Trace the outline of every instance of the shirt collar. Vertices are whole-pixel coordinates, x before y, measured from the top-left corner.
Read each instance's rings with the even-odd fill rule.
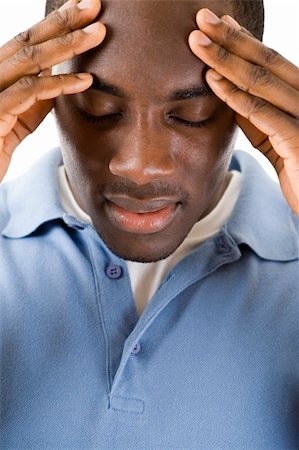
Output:
[[[48,152],[41,158],[23,175],[16,179],[6,183],[2,186],[6,190],[6,194],[8,214],[8,221],[2,232],[2,235],[9,238],[22,238],[28,236],[44,223],[55,219],[62,218],[65,213],[63,209],[60,201],[58,179],[58,167],[62,162],[61,152],[56,148]]]
[[[243,174],[240,194],[232,214],[224,226],[222,231],[229,234],[238,245],[246,244],[261,257],[265,259],[282,261],[295,260],[298,256],[298,221],[286,203],[281,193],[279,185],[269,178],[261,167],[252,156],[242,151],[235,151],[231,163],[230,170],[238,170]],[[16,180],[5,183],[1,188],[6,190],[8,220],[1,234],[8,238],[23,238],[28,236],[44,223],[61,218],[67,223],[66,217],[68,216],[63,209],[60,199],[58,179],[58,167],[63,163],[61,153],[58,147],[47,153],[28,171]]]
[[[230,170],[238,170],[244,174],[240,192],[237,202],[232,214],[224,227],[238,245],[245,244],[251,248],[262,258],[270,260],[283,261],[288,261],[298,259],[298,227],[299,221],[288,205],[281,191],[279,184],[270,178],[253,156],[246,152],[242,151],[236,151],[233,158],[230,166]]]

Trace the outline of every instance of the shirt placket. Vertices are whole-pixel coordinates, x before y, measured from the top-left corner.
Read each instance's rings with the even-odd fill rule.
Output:
[[[94,231],[89,230],[89,248],[94,277],[99,313],[106,344],[106,365],[109,390],[111,389],[115,375],[118,369],[121,360],[124,345],[128,337],[132,332],[138,320],[134,299],[132,293],[128,271],[124,260],[117,257],[105,249]]]

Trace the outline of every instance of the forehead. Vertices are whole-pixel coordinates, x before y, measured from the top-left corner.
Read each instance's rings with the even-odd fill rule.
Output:
[[[195,17],[198,10],[205,7],[212,9],[218,16],[230,12],[227,7],[228,1],[204,0],[102,0],[102,9],[100,20],[107,26],[107,37],[101,46],[77,58],[73,63],[72,70],[85,70],[93,73],[113,84],[125,84],[129,90],[132,85],[135,90],[144,90],[149,85],[154,92],[155,85],[158,90],[162,85],[170,90],[183,82],[187,85],[197,83],[203,80],[204,65],[191,51],[188,44],[188,37],[191,31],[197,28]]]

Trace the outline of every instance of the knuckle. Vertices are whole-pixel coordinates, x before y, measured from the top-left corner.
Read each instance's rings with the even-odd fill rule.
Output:
[[[249,118],[254,114],[261,112],[264,112],[265,108],[267,108],[268,104],[269,103],[265,100],[260,98],[254,97],[250,97],[248,108],[247,107],[248,113],[248,118]]]
[[[262,55],[261,55],[264,62],[268,65],[276,65],[279,61],[281,56],[280,55],[276,50],[270,48],[264,47],[262,49]]]
[[[217,60],[221,62],[223,62],[227,60],[229,56],[229,55],[228,51],[224,48],[225,47],[219,46],[217,50]]]
[[[69,47],[73,46],[75,41],[75,37],[73,33],[69,33],[64,35],[59,38],[59,44],[63,46],[64,47]]]
[[[30,45],[31,42],[33,42],[33,31],[30,29],[28,29],[24,31],[15,36],[15,41],[21,46],[26,46]]]
[[[251,83],[253,86],[256,85],[261,85],[265,86],[273,83],[273,77],[271,73],[266,69],[263,67],[255,65],[253,65],[251,70],[250,77]]]
[[[274,118],[279,122],[283,120],[284,120],[285,116],[284,112],[277,108],[271,108],[271,113],[273,117]]]
[[[51,20],[52,21],[57,24],[57,23],[63,28],[68,31],[68,30],[72,30],[75,26],[78,20],[76,17],[75,12],[73,8],[69,8],[63,11],[56,10],[53,15],[50,16]]]
[[[240,90],[238,86],[233,84],[230,88],[230,96],[234,96],[239,94]]]
[[[242,26],[241,28],[241,32],[245,35],[249,36],[254,38],[253,34],[247,29],[246,28]]]
[[[281,173],[280,172],[284,165],[282,160],[278,154],[273,162],[274,167],[277,173]]]
[[[36,59],[40,56],[41,52],[39,47],[38,46],[30,45],[31,46],[26,46],[22,48],[19,52],[19,58],[22,60],[28,60],[36,61]]]
[[[69,15],[68,10],[65,10],[64,13],[63,13],[58,10],[56,10],[51,17],[51,18],[53,21],[53,22],[57,23],[61,26],[64,27],[68,25],[69,19]]]
[[[65,82],[66,81],[66,77],[61,74],[57,74],[59,75],[55,75],[54,80],[55,81],[60,84]]]
[[[225,41],[230,41],[241,40],[239,39],[243,36],[242,35],[239,30],[234,29],[236,28],[230,27],[225,27],[224,31],[223,32],[223,37]]]
[[[36,78],[31,76],[23,76],[17,83],[17,89],[20,90],[30,91],[34,90],[34,89],[36,85]]]

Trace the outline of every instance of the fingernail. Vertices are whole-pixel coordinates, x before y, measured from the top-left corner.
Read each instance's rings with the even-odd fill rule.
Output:
[[[78,2],[75,0],[70,0],[68,1],[62,5],[59,9],[59,11],[62,11],[71,7],[75,5]]]
[[[92,8],[95,4],[96,3],[92,0],[83,0],[78,4],[78,8],[83,10],[86,9]]]
[[[51,69],[46,69],[42,71],[41,71],[38,76],[40,77],[51,76],[52,72]]]
[[[74,74],[74,75],[81,80],[89,80],[91,79],[91,75],[87,73],[78,73]]]
[[[225,15],[222,19],[227,23],[237,30],[239,31],[241,30],[241,26],[240,25],[235,19],[228,15]]]
[[[220,74],[214,70],[210,70],[208,73],[210,77],[216,81],[219,81],[223,79],[224,77]]]
[[[220,23],[220,19],[212,12],[208,9],[206,9],[206,8],[202,10],[203,17],[204,21],[211,24],[216,25]]]
[[[92,34],[97,33],[99,30],[99,22],[96,22],[84,28],[83,30],[85,33]]]
[[[194,43],[195,44],[203,46],[209,46],[212,42],[204,33],[198,30],[192,34],[192,39]]]

